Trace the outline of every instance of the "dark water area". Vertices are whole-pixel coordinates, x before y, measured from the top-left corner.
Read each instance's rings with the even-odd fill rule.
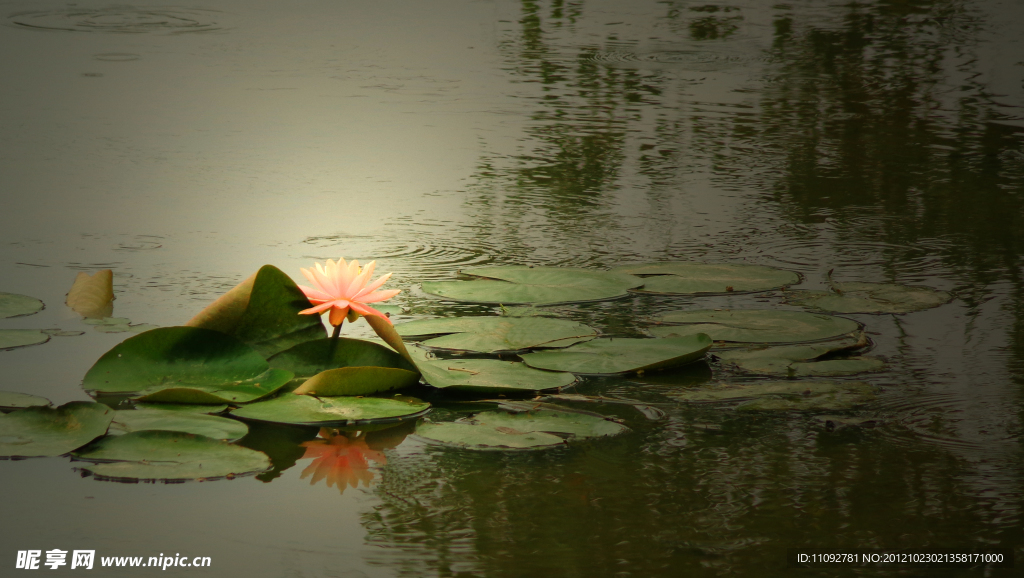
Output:
[[[768,265],[801,273],[800,289],[824,289],[829,269],[838,280],[920,285],[953,293],[949,304],[904,315],[845,315],[863,324],[887,370],[859,377],[880,388],[877,400],[843,415],[874,420],[875,427],[829,427],[812,412],[738,412],[727,406],[682,404],[666,394],[722,380],[748,380],[713,362],[666,373],[581,379],[574,393],[641,400],[665,413],[654,420],[625,404],[589,404],[584,408],[623,419],[630,433],[539,453],[468,452],[430,446],[403,431],[371,432],[355,442],[367,463],[342,492],[310,472],[311,428],[257,427],[243,443],[271,454],[275,468],[259,476],[186,484],[118,484],[82,476],[68,457],[1,461],[0,575],[13,575],[17,550],[97,549],[97,556],[211,556],[211,570],[168,568],[167,576],[1012,576],[1024,560],[1024,4],[1010,0],[845,2],[505,1],[279,3],[220,0],[202,5],[0,2],[0,291],[33,295],[48,304],[39,314],[0,320],[0,328],[58,328],[86,333],[0,353],[0,390],[39,394],[58,404],[87,398],[80,381],[95,360],[127,335],[98,333],[62,304],[77,271],[114,270],[115,316],[163,326],[178,325],[266,262],[299,279],[299,268],[330,258],[377,260],[410,318],[497,313],[495,307],[443,302],[418,287],[478,264],[517,264],[603,268],[644,261],[690,260]],[[786,568],[786,550],[796,548],[1013,548],[1017,569]],[[640,336],[649,316],[677,309],[795,307],[776,292],[691,298],[643,295],[556,308],[561,315],[617,336]],[[484,409],[422,389],[437,421]],[[141,575],[155,570],[95,569],[89,575]]]

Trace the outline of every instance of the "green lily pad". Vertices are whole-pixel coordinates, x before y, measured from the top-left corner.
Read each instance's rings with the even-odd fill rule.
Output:
[[[63,330],[55,328],[53,329],[48,329],[40,330],[44,333],[51,336],[57,336],[61,337],[76,336],[84,335],[86,333],[82,331],[72,330]]]
[[[866,347],[870,342],[861,334],[828,341],[816,343],[723,351],[716,354],[723,364],[750,373],[794,377],[817,376],[821,377],[847,375],[884,369],[886,363],[881,359],[861,356],[820,360],[820,357],[846,351],[850,351]]]
[[[531,412],[514,413],[500,412],[483,412],[469,419],[456,422],[424,424],[417,428],[416,435],[429,441],[467,449],[486,450],[543,449],[562,445],[568,440],[618,435],[629,429],[616,422],[586,413],[548,410]]]
[[[230,407],[226,404],[194,404],[172,403],[158,403],[136,402],[134,405],[136,409],[151,409],[189,413],[210,414],[218,414],[225,411]]]
[[[44,343],[50,339],[49,335],[38,330],[24,329],[0,329],[0,350],[6,349],[10,349]]]
[[[0,318],[6,318],[33,314],[43,309],[44,305],[42,301],[32,297],[24,295],[0,292]]]
[[[881,313],[898,314],[922,310],[938,306],[948,302],[952,298],[949,293],[925,287],[875,283],[849,282],[835,285],[843,294],[830,291],[794,291],[786,294],[787,302],[826,311],[841,313]]]
[[[417,399],[397,396],[392,398],[376,397],[335,397],[317,398],[306,395],[285,394],[277,398],[249,405],[233,410],[230,414],[243,419],[288,424],[321,426],[338,425],[352,425],[393,422],[416,418],[428,412],[431,405]]]
[[[0,410],[8,410],[44,406],[50,406],[52,402],[45,398],[38,396],[28,394],[13,392],[0,392]]]
[[[564,387],[575,383],[577,379],[573,373],[533,369],[520,362],[483,359],[451,359],[447,360],[424,360],[418,364],[425,381],[434,387],[486,393],[533,392]]]
[[[708,335],[696,334],[690,336],[655,339],[605,338],[582,343],[563,350],[534,352],[522,355],[523,361],[531,367],[556,371],[565,371],[585,375],[616,374],[668,368],[683,365],[701,360],[713,344]]]
[[[437,335],[442,335],[422,341],[422,345],[427,347],[484,353],[509,352],[535,348],[561,348],[592,339],[598,335],[596,330],[583,324],[564,320],[535,317],[516,318],[498,317],[457,317],[455,318],[425,319],[396,325],[395,329],[403,338],[414,339]]]
[[[705,333],[715,341],[758,343],[792,343],[824,340],[851,333],[859,329],[860,325],[852,320],[840,317],[796,311],[778,310],[696,310],[671,312],[656,317],[655,321],[667,324],[650,328],[649,333],[659,337],[682,336]]]
[[[209,415],[178,411],[171,411],[159,409],[135,409],[115,412],[109,431],[112,434],[154,430],[174,431],[206,436],[215,439],[233,441],[242,438],[248,432],[248,428],[244,423],[231,419]]]
[[[314,376],[306,381],[293,392],[297,394],[308,394],[320,397],[343,396],[363,396],[412,386],[419,382],[419,372],[389,367],[372,367],[358,366],[326,370]]]
[[[109,407],[98,403],[75,401],[56,407],[31,407],[17,410],[0,416],[0,457],[51,457],[65,454],[90,442],[106,432],[114,413]]]
[[[146,480],[163,481],[172,481],[221,478],[238,476],[267,470],[270,466],[270,458],[260,452],[204,436],[172,431],[137,431],[123,435],[106,437],[75,457],[80,460],[98,462],[82,468],[99,478],[122,481]]]
[[[521,304],[544,305],[606,300],[625,296],[628,289],[643,285],[644,280],[628,274],[577,268],[508,266],[500,267],[495,266],[462,270],[462,274],[483,278],[479,280],[459,281],[425,282],[421,285],[424,292],[457,301],[498,304]]]
[[[216,403],[252,401],[275,391],[291,379],[290,371],[270,370],[269,364],[256,351],[232,337],[216,331],[190,327],[165,327],[151,330],[127,339],[103,355],[84,376],[83,386],[86,390],[110,393],[125,392],[143,392],[148,401],[191,403]],[[196,390],[195,396],[177,395],[182,390]],[[176,390],[153,398],[156,393],[165,390]]]
[[[735,292],[756,292],[782,288],[800,282],[800,277],[797,273],[765,266],[745,264],[727,263],[676,262],[672,263],[654,263],[619,267],[611,270],[644,277],[644,287],[634,290],[638,292],[679,295],[704,294],[713,294]]]
[[[379,367],[403,369],[409,371],[416,371],[416,367],[396,352],[380,344],[358,339],[340,338],[325,338],[303,343],[271,357],[269,361],[271,367],[291,371],[298,377],[311,377],[327,370],[345,367]]]
[[[677,400],[690,403],[723,402],[731,402],[749,400],[736,407],[737,410],[836,410],[847,409],[874,399],[874,389],[870,384],[860,381],[798,380],[785,380],[783,381],[765,381],[742,384],[720,384],[712,386],[690,389],[669,395]]]

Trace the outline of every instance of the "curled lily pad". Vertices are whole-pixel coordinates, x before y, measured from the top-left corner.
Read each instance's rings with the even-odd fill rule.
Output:
[[[640,286],[644,283],[643,279],[628,274],[577,268],[509,266],[471,268],[459,272],[465,275],[482,278],[478,280],[458,281],[426,282],[422,284],[424,292],[457,301],[498,304],[522,304],[543,305],[606,300],[625,296],[628,289]]]
[[[842,293],[830,291],[794,291],[787,294],[787,302],[826,311],[841,313],[885,313],[898,314],[922,310],[938,306],[949,301],[951,297],[949,293],[925,287],[875,283],[849,282],[833,285]]]
[[[50,400],[42,397],[28,394],[13,392],[0,392],[0,410],[11,410],[31,407],[50,406],[51,404]]]
[[[649,329],[650,334],[661,337],[681,336],[705,333],[715,341],[755,343],[790,343],[816,341],[833,338],[856,331],[861,327],[857,322],[842,317],[785,310],[702,310],[669,312],[654,319],[663,324]]]
[[[6,318],[33,314],[43,309],[44,305],[42,301],[32,297],[24,295],[0,292],[0,318]]]
[[[568,440],[617,435],[629,430],[624,425],[599,416],[587,413],[545,409],[539,411],[515,413],[501,412],[483,412],[468,419],[456,422],[424,424],[417,428],[416,435],[429,441],[468,449],[487,450],[543,449],[562,445]]]
[[[523,361],[531,367],[556,371],[565,371],[584,375],[617,374],[675,367],[702,360],[713,343],[708,335],[699,334],[657,339],[605,338],[582,343],[563,350],[542,351],[521,355]]]
[[[32,407],[16,410],[0,416],[0,457],[18,457],[57,456],[67,453],[88,443],[106,432],[114,413],[109,407],[98,403],[77,401],[68,403],[58,407]]]
[[[564,387],[575,383],[577,377],[571,373],[533,369],[520,362],[483,359],[424,360],[418,364],[425,381],[434,387],[486,393],[533,392]]]
[[[114,417],[109,429],[110,434],[152,430],[173,431],[201,435],[215,439],[230,441],[238,440],[247,434],[249,428],[243,423],[236,420],[204,414],[156,409],[136,409],[115,412]]]
[[[114,296],[112,284],[113,274],[111,269],[105,269],[96,272],[92,275],[80,271],[67,295],[66,304],[73,310],[86,318],[100,318],[109,317],[112,313]]]
[[[360,367],[356,366],[326,370],[314,376],[306,381],[293,392],[297,394],[308,394],[320,397],[341,396],[361,396],[409,387],[419,382],[419,373],[403,369],[387,367]]]
[[[82,386],[87,390],[107,393],[128,392],[143,392],[148,401],[191,403],[216,403],[252,401],[271,393],[291,379],[290,372],[270,369],[266,360],[250,347],[234,338],[216,331],[190,327],[166,327],[148,331],[125,340],[102,356],[85,375]],[[196,392],[188,395],[179,395],[183,390]]]
[[[747,401],[735,408],[739,410],[836,410],[847,409],[874,399],[874,389],[870,384],[860,381],[798,380],[787,380],[783,381],[765,381],[740,384],[724,384],[690,389],[669,395],[680,401],[692,403]]]
[[[270,458],[260,452],[204,436],[172,431],[136,431],[125,435],[105,437],[81,453],[74,455],[78,459],[97,463],[82,468],[99,478],[120,481],[150,480],[161,481],[172,481],[221,478],[238,476],[267,470],[270,466]]]
[[[413,339],[441,335],[424,340],[421,344],[427,347],[487,353],[518,351],[535,348],[556,348],[565,347],[597,337],[597,330],[583,324],[564,320],[535,317],[514,318],[500,317],[458,317],[419,320],[397,325],[394,329],[404,338]]]
[[[303,343],[271,357],[269,361],[272,367],[291,371],[298,377],[311,377],[331,369],[346,367],[378,367],[402,369],[415,372],[416,366],[399,354],[380,344],[363,340],[344,338],[324,338]]]
[[[800,277],[797,273],[765,266],[735,263],[668,262],[670,263],[652,263],[619,267],[612,270],[644,277],[644,286],[634,291],[640,292],[679,295],[690,294],[710,294],[736,292],[755,292],[781,288],[800,282]]]
[[[394,422],[417,418],[429,411],[430,405],[415,398],[401,397],[332,397],[318,398],[306,395],[286,394],[277,398],[249,405],[233,410],[230,414],[243,419],[287,424],[324,426],[339,425],[351,425]]]
[[[9,349],[40,344],[46,342],[50,339],[50,335],[38,330],[24,329],[0,329],[0,350]]]

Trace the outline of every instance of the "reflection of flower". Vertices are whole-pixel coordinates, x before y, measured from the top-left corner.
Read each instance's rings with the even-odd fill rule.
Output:
[[[304,458],[314,458],[313,462],[301,473],[301,480],[312,475],[310,484],[314,485],[325,478],[328,487],[336,486],[342,494],[347,487],[357,487],[360,480],[367,486],[373,479],[373,473],[369,471],[368,459],[382,465],[386,464],[386,456],[381,452],[370,449],[365,440],[365,435],[357,435],[351,438],[342,433],[336,433],[327,428],[322,428],[320,432],[321,438],[305,442],[301,445],[306,448]]]
[[[358,261],[354,260],[348,263],[342,258],[337,263],[328,259],[324,268],[317,262],[314,268],[300,270],[314,287],[299,286],[314,307],[301,311],[300,314],[318,314],[330,309],[329,322],[334,326],[340,326],[351,310],[362,315],[375,315],[387,320],[387,316],[365,304],[384,301],[398,294],[401,290],[389,290],[375,291],[391,277],[390,273],[370,282],[376,261],[372,261],[363,268],[359,267]]]

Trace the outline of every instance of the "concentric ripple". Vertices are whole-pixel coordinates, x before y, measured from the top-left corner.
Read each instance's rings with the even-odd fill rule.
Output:
[[[141,33],[176,34],[221,31],[226,28],[215,20],[221,13],[213,10],[173,7],[140,7],[124,5],[115,5],[100,8],[72,7],[54,10],[30,11],[16,13],[8,17],[8,24],[19,28],[79,32],[136,34]]]

